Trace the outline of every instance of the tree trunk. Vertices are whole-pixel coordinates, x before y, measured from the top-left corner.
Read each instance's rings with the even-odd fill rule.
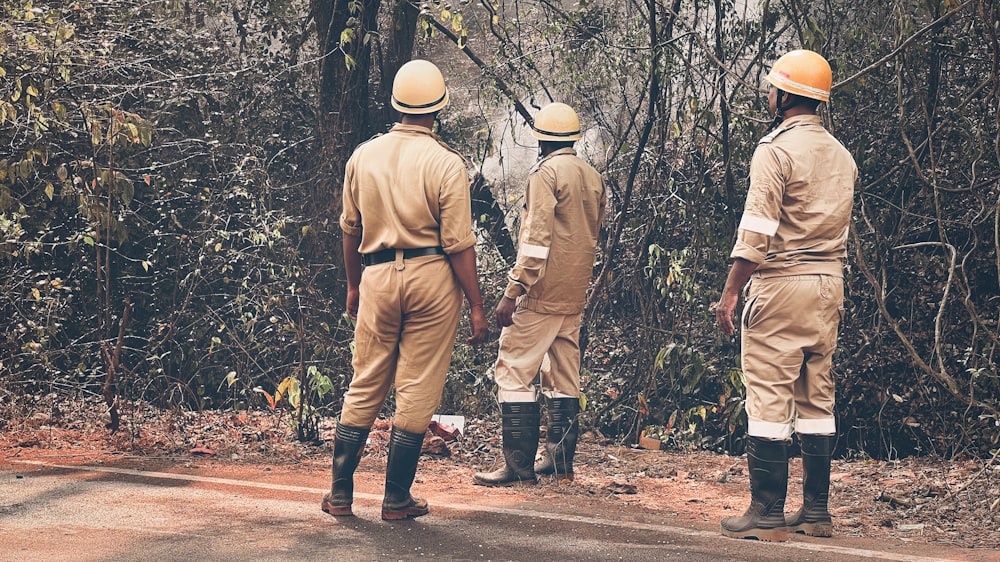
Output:
[[[507,226],[505,213],[494,197],[489,184],[482,175],[477,173],[474,178],[471,187],[472,203],[471,201],[473,219],[478,222],[479,226],[488,233],[503,258],[511,266],[516,262],[517,250],[512,236]]]
[[[397,120],[398,114],[390,103],[393,80],[398,69],[412,58],[413,49],[419,12],[418,7],[408,0],[392,0],[389,29],[381,34],[385,38],[381,50],[381,56],[379,68],[380,81],[371,123],[383,130]]]
[[[368,39],[369,33],[376,31],[380,0],[312,0],[311,10],[316,26],[322,60],[320,67],[320,85],[317,114],[317,137],[318,141],[317,178],[307,212],[314,218],[315,234],[310,248],[305,249],[314,264],[322,264],[337,281],[330,297],[337,303],[342,303],[347,289],[338,281],[342,278],[343,260],[338,224],[342,196],[344,167],[355,147],[371,135],[369,77],[371,66],[371,43]]]

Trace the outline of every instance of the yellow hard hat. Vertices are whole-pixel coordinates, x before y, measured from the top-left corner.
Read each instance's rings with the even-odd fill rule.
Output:
[[[777,88],[789,93],[822,101],[828,103],[832,84],[832,73],[830,65],[824,57],[815,52],[808,50],[793,50],[780,57],[775,63],[766,78],[768,82]]]
[[[545,106],[537,115],[532,126],[532,134],[536,139],[546,141],[566,141],[577,140],[582,137],[579,120],[575,111],[568,105],[556,102]]]
[[[405,114],[419,115],[433,113],[441,110],[448,104],[449,94],[441,72],[433,63],[425,60],[415,59],[406,63],[397,71],[393,84],[391,104],[398,111]]]

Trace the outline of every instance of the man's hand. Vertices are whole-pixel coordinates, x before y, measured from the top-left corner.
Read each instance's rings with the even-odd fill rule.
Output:
[[[508,297],[504,296],[497,305],[495,312],[495,317],[496,323],[499,328],[503,328],[513,324],[513,314],[516,308],[516,300]]]
[[[470,310],[470,323],[472,335],[466,339],[466,343],[470,345],[476,345],[485,341],[488,334],[488,324],[482,304],[476,306],[472,306]]]
[[[359,300],[360,292],[356,289],[348,289],[346,303],[346,312],[350,318],[356,321],[359,307]]]
[[[736,328],[734,321],[735,313],[742,289],[750,279],[752,274],[757,268],[757,264],[741,258],[735,258],[731,267],[719,302],[714,305],[716,316],[717,324],[724,335],[731,337],[735,334]]]
[[[722,333],[728,337],[732,337],[736,332],[736,328],[734,322],[735,311],[738,304],[739,294],[735,293],[724,292],[720,300],[715,306],[716,319],[718,327]]]
[[[344,233],[343,238],[344,263],[347,277],[347,288],[346,311],[348,315],[351,319],[356,321],[359,308],[359,302],[360,288],[362,273],[362,257],[359,251],[361,240],[361,236]]]

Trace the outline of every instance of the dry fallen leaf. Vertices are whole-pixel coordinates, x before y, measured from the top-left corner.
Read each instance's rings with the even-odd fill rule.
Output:
[[[613,482],[604,489],[614,494],[637,494],[637,489],[635,485],[623,483]]]

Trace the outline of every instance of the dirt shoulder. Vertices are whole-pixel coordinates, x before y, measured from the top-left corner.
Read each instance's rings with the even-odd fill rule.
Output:
[[[524,505],[561,513],[597,514],[660,520],[673,525],[714,528],[722,517],[741,514],[749,498],[745,459],[701,451],[650,451],[598,441],[591,433],[582,436],[578,452],[576,480],[572,483],[547,480],[535,488],[482,489],[471,485],[474,471],[493,468],[499,463],[499,428],[495,422],[469,422],[462,437],[450,442],[429,435],[425,443],[429,450],[422,458],[416,490],[431,497],[475,498],[477,502]],[[282,416],[250,413],[223,413],[131,412],[129,428],[112,436],[102,427],[100,413],[83,408],[71,414],[38,414],[26,419],[8,420],[0,438],[0,468],[10,469],[12,462],[30,460],[63,465],[105,465],[139,469],[190,472],[211,468],[212,474],[225,477],[273,480],[319,488],[328,485],[331,427],[324,427],[322,444],[308,445],[295,442]],[[833,461],[831,501],[835,536],[882,540],[927,546],[930,555],[936,546],[975,549],[979,555],[1000,549],[1000,461],[913,458],[896,461],[840,460]],[[376,423],[358,473],[358,490],[380,492],[389,430],[387,422]],[[788,511],[796,509],[800,502],[801,464],[798,458],[791,460]]]

